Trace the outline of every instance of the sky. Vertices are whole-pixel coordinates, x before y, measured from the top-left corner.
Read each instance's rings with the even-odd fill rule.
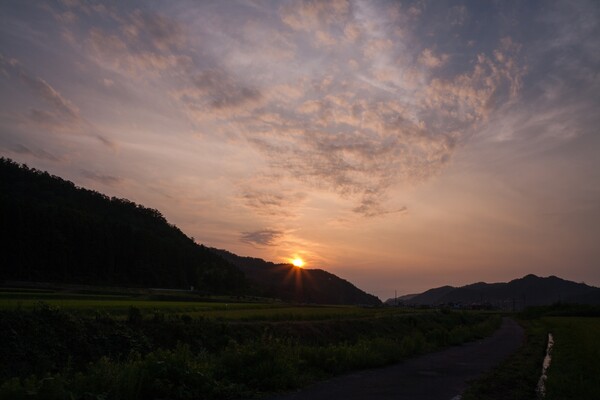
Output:
[[[384,299],[443,285],[506,281],[532,273],[600,285],[600,4],[596,1],[174,1],[25,1],[0,1],[0,155],[68,179],[79,185],[154,208],[199,243],[278,263],[301,257],[308,267],[325,269]]]

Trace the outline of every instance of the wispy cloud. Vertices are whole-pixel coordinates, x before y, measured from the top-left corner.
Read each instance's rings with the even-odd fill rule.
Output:
[[[30,75],[18,62],[12,60],[12,65],[18,72],[19,77],[33,92],[44,100],[64,119],[70,122],[80,119],[80,115],[79,111],[70,101],[66,99],[57,91],[45,81],[41,78]]]
[[[523,50],[528,55],[529,61],[526,83],[518,82],[520,89],[520,97],[517,101],[502,107],[498,105],[492,122],[483,132],[482,138],[507,144],[512,142],[513,156],[526,156],[545,151],[581,136],[595,133],[600,122],[599,114],[595,111],[600,105],[597,94],[600,89],[600,78],[597,72],[600,67],[600,58],[598,50],[600,46],[600,9],[594,2],[585,2],[573,3],[553,3],[537,16],[539,37],[525,44]],[[504,57],[503,52],[495,53],[495,57]]]
[[[294,214],[294,209],[298,206],[306,199],[307,195],[301,192],[291,190],[284,187],[274,187],[274,185],[263,184],[256,187],[245,187],[242,191],[241,198],[245,206],[249,208],[255,213],[268,216],[279,216],[292,217]]]
[[[30,109],[25,118],[39,127],[52,132],[88,135],[94,137],[103,144],[113,149],[117,148],[115,142],[106,137],[97,130],[91,123],[81,116],[79,109],[70,100],[66,98],[56,89],[43,79],[28,71],[18,60],[13,58],[9,59],[0,54],[0,68],[8,77],[17,77],[30,91],[33,95],[44,102],[49,108],[45,110],[34,108]]]
[[[332,68],[341,68],[340,75],[325,76],[301,100],[279,101],[275,104],[266,99],[265,113],[270,116],[267,124],[260,116],[260,109],[244,121],[246,140],[268,157],[270,166],[314,187],[333,191],[343,196],[356,198],[360,205],[353,209],[364,216],[378,216],[384,208],[381,202],[390,187],[403,182],[421,182],[438,173],[451,157],[458,143],[468,138],[488,118],[490,101],[501,102],[511,98],[519,89],[520,70],[511,64],[512,70],[500,61],[481,55],[473,69],[450,79],[432,78],[416,96],[403,100],[397,100],[410,90],[412,82],[394,81],[391,92],[376,85],[347,80],[352,74],[341,61]],[[384,87],[390,83],[373,76],[372,80]],[[441,66],[440,62],[428,67],[432,69]]]
[[[81,170],[81,175],[88,179],[98,182],[105,185],[110,186],[120,184],[123,180],[122,178],[110,175],[103,174],[88,170],[83,169],[85,170]]]
[[[64,158],[55,155],[45,150],[41,149],[37,149],[28,147],[22,144],[18,144],[11,147],[9,150],[15,153],[29,155],[42,160],[46,160],[50,161],[57,162],[63,161]]]
[[[207,69],[199,72],[191,77],[191,86],[184,89],[178,94],[181,101],[193,110],[205,111],[212,109],[216,111],[221,110],[225,110],[230,112],[231,109],[238,110],[239,108],[259,101],[261,97],[260,91],[255,88],[244,85],[241,81],[236,81],[234,76],[228,74],[222,69]]]
[[[73,1],[61,5],[62,10],[50,9],[50,13],[63,22],[68,15],[68,23],[64,23],[62,36],[68,42],[84,51],[99,64],[108,69],[133,77],[139,78],[149,74],[157,74],[175,68],[182,68],[190,63],[190,58],[182,54],[188,36],[179,22],[162,14],[141,9],[128,9],[116,5],[90,4],[86,2]]]
[[[450,71],[444,67],[453,59],[440,45],[424,44],[411,29],[417,18],[424,18],[423,9],[418,12],[396,4],[350,3],[342,0],[331,2],[293,1],[272,9],[257,7],[252,10],[252,19],[225,12],[226,6],[216,6],[197,16],[203,24],[193,36],[189,25],[182,23],[187,18],[148,10],[113,6],[95,7],[79,2],[69,3],[64,10],[74,13],[77,18],[69,18],[68,29],[82,37],[79,46],[99,66],[145,85],[149,82],[161,88],[181,107],[194,129],[212,137],[222,137],[258,151],[268,167],[258,174],[284,175],[307,188],[328,191],[355,202],[354,212],[369,218],[402,208],[388,202],[390,189],[400,184],[424,182],[441,171],[458,148],[485,123],[493,110],[514,99],[520,90],[523,71],[516,56],[520,48],[508,38],[496,41],[495,48],[486,53],[474,53],[465,69]],[[252,209],[265,208],[263,214],[271,215],[288,196],[265,188],[256,187],[244,193],[242,201]],[[76,108],[44,82],[30,79],[28,85],[35,88],[63,114],[81,118]],[[33,109],[30,117],[40,123],[57,123],[56,116]],[[453,10],[454,26],[459,30],[469,16],[464,7]],[[232,28],[225,30],[210,29],[214,20]],[[104,135],[97,138],[110,146]]]
[[[249,244],[263,246],[272,246],[276,245],[278,240],[283,236],[285,232],[279,230],[269,229],[260,230],[249,232],[243,232],[240,237],[241,241]]]
[[[48,104],[57,117],[68,122],[76,121],[80,119],[80,115],[79,111],[75,105],[64,97],[44,80],[28,72],[16,58],[8,59],[0,54],[0,68],[8,77],[16,77],[29,88],[30,91]],[[54,117],[49,112],[37,110],[33,110],[31,114],[33,118],[37,118],[41,121],[46,121]]]
[[[98,28],[92,28],[89,35],[88,44],[91,54],[101,65],[119,72],[134,76],[140,74],[157,73],[177,67],[188,62],[188,59],[184,57],[179,57],[169,53],[166,54],[153,48],[148,49],[141,45],[141,50],[136,44],[138,43],[128,44],[121,36],[111,33],[106,33]],[[134,37],[130,39],[136,41],[139,40]]]
[[[388,190],[397,184],[422,182],[437,174],[449,161],[457,147],[486,122],[491,109],[513,99],[519,91],[523,71],[515,58],[518,48],[509,38],[499,41],[495,53],[474,55],[472,67],[449,76],[446,71],[438,72],[449,59],[446,53],[435,54],[430,48],[412,48],[405,57],[412,38],[404,31],[396,30],[399,21],[372,9],[367,11],[344,2],[329,3],[291,2],[280,8],[281,22],[293,30],[313,36],[310,57],[328,57],[327,67],[319,72],[311,68],[309,59],[301,60],[302,54],[297,54],[294,63],[299,71],[308,70],[310,75],[301,77],[304,87],[299,96],[285,98],[269,88],[274,86],[250,76],[241,75],[235,64],[226,72],[201,74],[200,86],[185,91],[180,97],[202,121],[211,120],[211,108],[219,108],[218,118],[228,120],[232,127],[265,156],[272,171],[285,174],[313,188],[334,192],[359,203],[353,209],[356,213],[371,217],[402,208],[385,206]],[[324,34],[319,40],[319,32],[345,32],[349,38],[333,52],[323,48]],[[301,48],[304,38],[294,35],[296,48]],[[375,17],[387,22],[376,28],[371,19]],[[284,83],[298,85],[296,74]]]
[[[372,198],[365,196],[361,201],[360,205],[351,210],[354,212],[360,214],[366,217],[371,217],[380,216],[388,214],[404,214],[408,212],[407,206],[403,206],[397,209],[386,209],[381,206],[381,200],[376,197]]]

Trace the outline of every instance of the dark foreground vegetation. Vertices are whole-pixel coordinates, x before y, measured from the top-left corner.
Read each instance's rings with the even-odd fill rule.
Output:
[[[375,309],[367,317],[313,321],[229,321],[177,314],[143,313],[137,308],[130,308],[127,318],[118,319],[100,311],[84,315],[41,304],[31,310],[16,309],[0,311],[0,328],[3,338],[0,344],[0,399],[210,399],[251,397],[300,387],[310,382],[355,369],[386,365],[414,355],[486,336],[499,326],[500,318],[493,314],[430,311],[422,313]]]
[[[551,363],[546,384],[546,399],[551,400],[600,399],[600,387],[597,380],[600,373],[600,307],[587,305],[557,304],[552,306],[529,308],[519,315],[519,321],[526,330],[526,339],[523,346],[503,363],[480,379],[474,382],[463,396],[463,400],[528,400],[539,398],[536,387],[542,371],[542,362],[545,355],[548,337],[548,333],[552,333],[554,340]]]

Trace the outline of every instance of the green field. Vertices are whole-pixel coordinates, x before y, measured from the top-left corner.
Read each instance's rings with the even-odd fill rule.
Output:
[[[547,399],[551,400],[582,399],[600,399],[600,385],[598,381],[600,374],[600,318],[572,317],[548,317],[541,320],[554,337],[554,346],[551,365],[548,371],[547,388]]]
[[[187,315],[194,318],[209,318],[231,320],[317,320],[373,317],[378,315],[394,313],[410,313],[410,310],[371,308],[348,306],[292,305],[279,302],[242,302],[234,298],[227,299],[217,298],[210,301],[204,301],[200,298],[193,301],[185,301],[177,300],[177,294],[171,294],[169,300],[156,300],[148,299],[154,296],[123,294],[94,294],[48,291],[27,291],[5,290],[0,292],[0,310],[9,310],[18,309],[29,310],[33,309],[41,303],[83,315],[88,315],[95,312],[105,313],[117,318],[126,318],[132,307],[139,309],[144,317],[151,318],[157,313],[168,315]]]
[[[4,337],[0,344],[0,399],[144,399],[148,398],[195,399],[223,399],[259,397],[304,386],[312,382],[357,369],[387,365],[415,355],[487,336],[500,325],[500,316],[491,313],[341,306],[292,305],[263,299],[211,298],[190,297],[190,293],[98,293],[52,290],[11,290],[0,292],[0,329]]]

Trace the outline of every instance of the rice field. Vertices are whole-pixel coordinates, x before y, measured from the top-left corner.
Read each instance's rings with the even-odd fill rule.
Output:
[[[276,321],[291,320],[318,320],[375,317],[392,313],[410,313],[410,310],[364,308],[355,306],[294,305],[277,302],[242,302],[232,298],[219,298],[204,302],[201,298],[190,300],[176,300],[177,296],[168,300],[158,300],[146,295],[118,294],[94,294],[48,291],[23,291],[5,290],[0,292],[0,310],[20,309],[29,310],[43,304],[81,314],[104,313],[116,318],[126,318],[132,307],[140,310],[141,314],[146,317],[150,317],[157,313],[168,315],[188,315],[194,318],[204,318],[226,320],[272,320]]]

